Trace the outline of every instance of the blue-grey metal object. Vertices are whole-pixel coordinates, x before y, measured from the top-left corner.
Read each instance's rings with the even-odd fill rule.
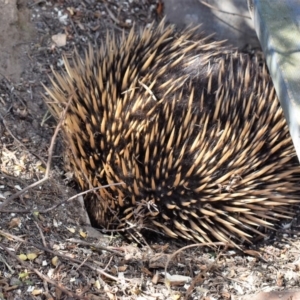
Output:
[[[248,0],[248,4],[254,23],[255,28],[266,58],[267,64],[278,96],[286,118],[299,161],[300,159],[300,0]]]

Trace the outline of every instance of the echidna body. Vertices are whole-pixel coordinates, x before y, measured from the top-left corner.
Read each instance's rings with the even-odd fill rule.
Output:
[[[126,221],[133,223],[143,223],[145,227],[153,227],[175,238],[180,237],[195,241],[251,241],[251,235],[258,233],[258,226],[271,227],[275,219],[291,217],[289,205],[300,200],[300,170],[285,120],[266,67],[247,55],[224,48],[221,43],[198,37],[192,29],[176,34],[173,28],[161,23],[157,28],[151,27],[137,34],[132,30],[129,35],[120,39],[107,38],[106,45],[94,52],[91,46],[83,61],[77,53],[71,67],[67,59],[64,60],[67,72],[62,75],[54,72],[53,87],[47,90],[52,98],[49,102],[53,114],[58,118],[70,100],[63,127],[64,136],[68,144],[66,148],[75,177],[83,190],[115,183],[121,184],[98,190],[97,195],[90,193],[86,198],[86,205],[94,223],[99,227],[108,229],[126,227]]]

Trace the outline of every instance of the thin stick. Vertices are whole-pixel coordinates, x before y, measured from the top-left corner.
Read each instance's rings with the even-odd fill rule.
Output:
[[[35,224],[38,229],[41,236],[41,237],[43,244],[44,247],[47,248],[47,244],[45,238],[45,236],[44,236],[42,231],[39,225],[35,220],[34,222]]]
[[[35,244],[31,242],[25,240],[17,236],[11,234],[2,230],[0,230],[0,235],[1,235],[8,238],[16,240],[25,244],[28,245],[32,246],[38,249],[49,253],[53,255],[53,256],[57,256],[63,259],[68,263],[73,262],[80,264],[82,263],[82,261],[60,253],[61,252],[51,250],[42,246],[38,244]],[[94,261],[92,264],[88,262],[87,261],[84,265],[93,270],[106,277],[114,281],[118,282],[121,280],[120,279],[105,272],[101,269],[95,266]],[[131,280],[129,279],[125,279],[125,281],[131,282]],[[3,244],[0,244],[1,248]]]
[[[92,191],[95,191],[100,189],[124,184],[123,182],[119,183],[118,183],[106,185],[98,187],[95,187],[77,194],[71,197],[66,200],[60,202],[42,211],[39,211],[39,213],[46,213],[56,208],[61,205],[66,203],[77,198],[78,197],[86,194]]]
[[[70,197],[67,199],[55,204],[49,208],[42,210],[37,211],[42,214],[47,213],[60,206],[75,199],[92,191],[95,191],[100,189],[109,187],[114,186],[121,185],[124,183],[122,182],[120,183],[111,184],[93,188],[82,192]],[[10,213],[31,213],[32,211],[33,210],[27,209],[28,210],[8,209],[2,209],[0,206],[0,210],[1,212]]]
[[[49,176],[51,165],[53,153],[53,149],[55,144],[56,138],[61,127],[70,104],[73,99],[73,96],[71,96],[64,110],[63,111],[62,116],[59,121],[59,122],[56,127],[54,134],[53,134],[48,152],[49,153],[47,162],[46,167],[45,176],[40,180],[30,185],[6,199],[0,206],[0,211],[13,200],[25,193],[29,190],[33,188],[42,184],[49,179]]]
[[[126,255],[115,250],[102,246],[98,244],[89,243],[84,241],[73,238],[70,239],[67,239],[68,242],[79,244],[85,246],[87,246],[93,248],[97,251],[101,251],[106,250],[104,251],[110,252],[118,256],[123,257]]]
[[[181,248],[176,251],[171,255],[169,256],[165,266],[165,271],[164,269],[165,277],[165,284],[168,285],[167,272],[168,267],[171,260],[179,253],[187,249],[196,247],[205,246],[227,246],[229,245],[223,242],[208,242],[206,243],[199,243],[186,246]]]

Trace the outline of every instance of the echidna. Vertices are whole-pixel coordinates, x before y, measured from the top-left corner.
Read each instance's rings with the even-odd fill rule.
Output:
[[[266,66],[254,58],[227,48],[220,42],[197,36],[194,29],[187,29],[179,33],[171,26],[166,26],[163,21],[158,27],[153,26],[138,33],[133,30],[119,39],[107,37],[106,45],[95,51],[90,47],[83,60],[76,52],[72,65],[64,58],[66,72],[61,75],[54,71],[53,88],[46,88],[51,98],[48,102],[55,117],[59,118],[66,104],[71,100],[63,126],[64,138],[68,144],[66,148],[75,177],[83,190],[114,183],[123,183],[88,194],[85,200],[88,211],[96,226],[107,229],[126,227],[126,223],[144,223],[143,227],[155,228],[174,238],[180,237],[194,241],[218,241],[251,242],[252,236],[260,233],[260,227],[272,227],[276,220],[293,216],[288,206],[300,201],[300,169],[284,117]]]

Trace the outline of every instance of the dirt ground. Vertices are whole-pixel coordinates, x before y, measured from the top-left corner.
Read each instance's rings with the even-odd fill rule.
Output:
[[[257,295],[251,299],[300,299],[296,289],[299,285],[300,265],[300,243],[296,234],[297,226],[289,227],[265,243],[246,251],[189,246],[177,252],[181,247],[187,246],[184,242],[161,239],[139,248],[134,242],[130,243],[120,236],[103,235],[98,231],[85,225],[86,216],[79,198],[70,198],[78,192],[64,171],[62,157],[62,144],[59,134],[54,145],[52,141],[54,135],[56,123],[49,115],[43,99],[44,92],[42,84],[49,84],[48,76],[51,72],[51,68],[60,69],[62,53],[71,53],[75,46],[82,52],[88,42],[100,44],[107,30],[117,32],[128,31],[135,22],[137,29],[158,20],[163,15],[161,3],[154,0],[106,0],[30,0],[0,0],[0,138],[0,281],[0,299],[185,299],[248,299],[252,293]],[[47,170],[48,158],[51,154],[51,168]],[[53,41],[63,44],[58,46]],[[41,181],[47,175],[47,180]]]

